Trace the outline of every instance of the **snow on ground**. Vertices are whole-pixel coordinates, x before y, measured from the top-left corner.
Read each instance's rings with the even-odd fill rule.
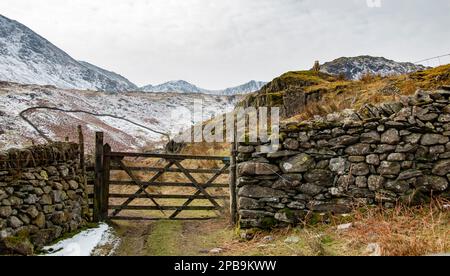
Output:
[[[126,118],[134,122],[164,133],[169,133],[173,138],[179,131],[178,127],[183,126],[187,129],[192,125],[193,121],[190,115],[179,116],[180,111],[193,111],[194,102],[200,102],[203,107],[203,119],[206,120],[214,116],[231,111],[237,101],[237,97],[219,96],[200,94],[152,93],[127,92],[123,93],[109,93],[92,91],[66,90],[49,86],[23,85],[11,83],[0,82],[0,150],[45,142],[26,122],[19,117],[19,113],[27,108],[39,106],[56,107],[69,110],[82,110],[97,113],[109,114]],[[166,138],[162,135],[115,118],[94,116],[82,113],[66,113],[58,111],[41,110],[29,112],[25,115],[43,131],[54,140],[61,141],[67,136],[73,141],[77,141],[76,125],[82,125],[88,150],[93,148],[94,136],[95,131],[105,131],[105,139],[115,151],[139,149],[148,145],[156,145]]]
[[[89,229],[82,232],[78,234],[71,238],[61,241],[54,245],[43,248],[43,251],[51,253],[43,254],[43,256],[90,256],[94,254],[97,248],[107,245],[107,244],[112,245],[112,250],[107,254],[113,254],[114,250],[119,243],[118,238],[114,236],[112,228],[103,222],[98,228]]]

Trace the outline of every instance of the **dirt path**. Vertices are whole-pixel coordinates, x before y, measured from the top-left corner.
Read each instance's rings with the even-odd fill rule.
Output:
[[[225,220],[214,220],[206,222],[188,221],[166,221],[144,222],[117,222],[112,225],[121,241],[114,254],[120,256],[176,256],[209,255],[209,250],[222,246],[227,241],[233,239],[233,229],[227,225]]]
[[[151,232],[152,227],[152,223],[144,222],[134,223],[113,224],[117,234],[120,237],[121,241],[119,246],[116,250],[115,255],[132,256],[145,256],[147,252],[147,239]]]

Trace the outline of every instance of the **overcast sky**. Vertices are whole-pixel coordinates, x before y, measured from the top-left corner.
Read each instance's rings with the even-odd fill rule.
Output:
[[[0,14],[23,23],[77,59],[84,60],[113,71],[120,73],[139,85],[156,84],[170,80],[183,79],[208,89],[218,89],[240,84],[252,79],[268,81],[288,70],[310,69],[315,60],[328,61],[341,56],[352,56],[366,54],[386,57],[400,61],[415,61],[450,52],[450,0],[223,0],[9,0],[0,0]]]

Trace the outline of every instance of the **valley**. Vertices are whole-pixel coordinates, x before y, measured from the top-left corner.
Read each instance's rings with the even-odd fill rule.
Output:
[[[132,92],[112,93],[64,89],[48,86],[26,85],[3,82],[0,85],[0,148],[5,149],[28,146],[46,142],[30,125],[19,116],[20,112],[33,107],[55,107],[66,110],[81,110],[89,112],[107,114],[125,118],[131,121],[157,131],[151,131],[117,118],[94,116],[90,114],[76,113],[69,113],[47,110],[33,110],[24,114],[31,121],[48,136],[56,141],[61,141],[68,137],[72,141],[77,141],[77,125],[81,125],[85,134],[88,150],[92,151],[95,131],[104,131],[108,138],[107,142],[116,150],[127,150],[148,148],[152,149],[161,148],[168,142],[168,138],[160,133],[166,133],[172,137],[182,130],[188,129],[194,122],[190,116],[182,116],[188,112],[192,111],[194,102],[200,102],[203,107],[203,119],[205,120],[233,109],[238,99],[236,96],[217,96],[201,94],[155,93]]]

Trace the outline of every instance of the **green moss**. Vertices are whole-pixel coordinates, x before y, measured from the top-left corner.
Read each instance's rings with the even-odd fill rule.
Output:
[[[277,224],[277,220],[275,218],[271,217],[266,217],[262,219],[261,219],[260,223],[262,228],[266,229],[270,229],[276,226]]]
[[[8,244],[16,246],[17,245],[19,245],[27,241],[29,241],[29,233],[25,231],[21,231],[15,236],[5,238],[5,242],[6,240],[8,243]]]
[[[48,179],[48,175],[46,171],[42,171],[41,170],[40,175],[43,179],[47,181]]]
[[[307,85],[316,85],[333,79],[330,75],[322,73],[312,72],[314,71],[294,71],[288,72],[280,76],[278,79],[282,80],[287,83],[295,83],[302,82]]]
[[[183,248],[180,248],[178,239],[180,234],[182,231],[182,225],[181,221],[175,221],[163,220],[155,223],[150,234],[147,239],[148,250],[147,255],[152,256],[175,256],[183,254]]]
[[[2,242],[6,250],[11,251],[10,253],[14,254],[27,255],[33,255],[34,253],[34,247],[29,238],[29,233],[26,231],[21,231],[14,236],[3,239]]]
[[[295,215],[295,214],[291,209],[287,208],[286,208],[281,211],[281,212],[285,213],[289,219],[293,219]]]
[[[284,131],[289,132],[298,132],[300,130],[298,126],[299,125],[294,124],[290,124],[286,126],[286,130]]]
[[[267,94],[267,106],[272,107],[282,106],[284,101],[284,93],[280,92],[275,92],[277,93],[271,93]]]
[[[321,242],[324,244],[329,245],[327,244],[332,244],[334,241],[333,237],[332,237],[328,235],[323,235],[321,239]]]
[[[322,223],[324,218],[323,219],[323,214],[318,213],[314,212],[310,212],[306,218],[306,221],[308,225],[315,225],[320,224]]]

